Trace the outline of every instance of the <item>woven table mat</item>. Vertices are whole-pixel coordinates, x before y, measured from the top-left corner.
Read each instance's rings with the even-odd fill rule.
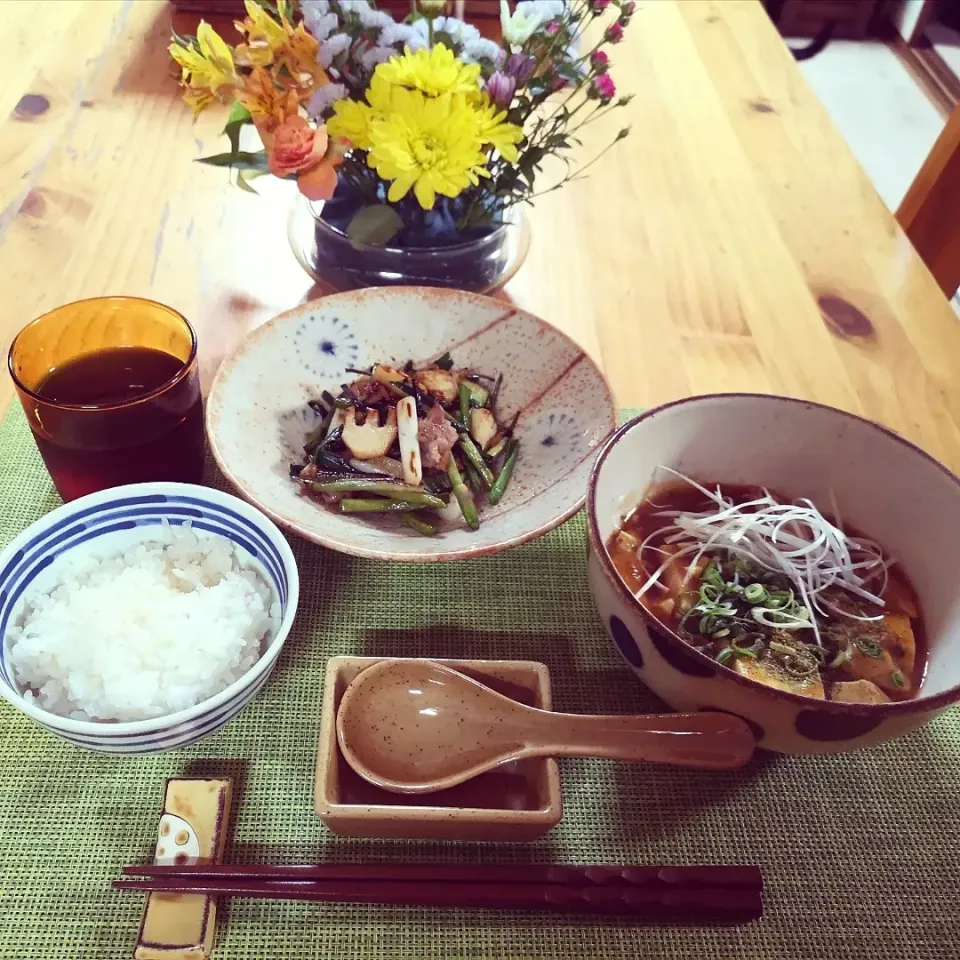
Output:
[[[743,772],[708,773],[597,761],[564,761],[562,768],[565,814],[560,826],[534,845],[495,845],[346,840],[329,833],[312,811],[313,770],[323,670],[329,657],[340,654],[536,659],[551,667],[557,710],[612,713],[657,710],[658,703],[620,662],[595,613],[584,576],[584,520],[581,515],[534,543],[494,557],[439,565],[393,565],[347,557],[293,538],[302,584],[300,612],[271,680],[253,703],[219,733],[190,748],[156,757],[114,758],[81,751],[48,735],[8,705],[0,702],[0,958],[123,958],[131,955],[143,899],[108,889],[123,864],[150,860],[164,778],[174,775],[229,775],[236,781],[235,830],[225,858],[231,861],[411,860],[513,862],[760,863],[767,879],[766,917],[741,928],[655,928],[618,921],[542,915],[234,900],[222,911],[214,956],[220,960],[434,958],[726,958],[848,960],[957,958],[954,924],[960,890],[958,811],[960,807],[960,713],[952,711],[907,738],[869,751],[821,759],[760,754]],[[0,428],[0,540],[4,543],[58,502],[20,410],[14,407]],[[210,464],[207,482],[226,486]]]

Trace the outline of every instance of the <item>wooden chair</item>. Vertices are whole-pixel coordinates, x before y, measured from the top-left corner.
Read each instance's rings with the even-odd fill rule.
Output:
[[[952,298],[960,287],[960,105],[953,110],[945,127],[908,191],[896,214],[897,219],[947,297]]]

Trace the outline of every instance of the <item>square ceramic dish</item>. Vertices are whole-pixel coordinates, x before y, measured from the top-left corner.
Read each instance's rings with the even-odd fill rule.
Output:
[[[325,678],[316,769],[314,810],[334,833],[354,837],[496,841],[529,841],[541,837],[561,820],[562,808],[559,769],[555,760],[542,757],[511,763],[451,789],[411,798],[381,790],[357,776],[340,754],[336,734],[336,713],[347,686],[361,671],[382,659],[343,656],[330,659]],[[527,661],[439,661],[522,703],[549,710],[552,706],[549,672],[543,664]]]

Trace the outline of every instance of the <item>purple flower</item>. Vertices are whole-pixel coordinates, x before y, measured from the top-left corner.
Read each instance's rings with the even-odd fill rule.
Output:
[[[396,51],[392,47],[380,46],[375,46],[368,49],[361,54],[359,58],[360,63],[364,69],[371,72],[375,70],[376,66],[389,60],[397,55]]]
[[[616,88],[613,80],[609,74],[605,73],[595,77],[591,83],[588,95],[593,98],[598,99],[604,104],[608,103],[613,99],[616,94]]]
[[[560,26],[559,21],[553,20],[546,24],[544,28],[545,32],[548,36],[555,36],[559,32]]]
[[[592,12],[596,15],[602,13],[610,4],[611,0],[590,0],[590,5]]]
[[[486,82],[485,89],[493,102],[500,106],[507,107],[512,100],[517,86],[516,78],[505,73],[498,71],[491,75]]]
[[[534,57],[521,54],[512,54],[508,59],[505,68],[505,73],[515,78],[518,87],[523,87],[527,85],[533,76],[537,64]]]
[[[628,23],[630,19],[634,14],[636,10],[636,4],[635,0],[626,0],[621,4],[620,11],[620,22],[624,24]]]
[[[316,58],[318,63],[325,69],[329,68],[335,59],[350,48],[352,41],[350,36],[344,33],[338,33],[331,36],[320,44]]]
[[[313,119],[318,119],[337,101],[347,96],[347,91],[344,85],[337,83],[329,83],[317,89],[313,94],[307,106],[307,112]]]
[[[609,26],[605,32],[604,36],[607,41],[615,44],[621,42],[623,38],[623,28],[621,23],[618,21]]]
[[[609,68],[609,57],[604,51],[596,50],[591,54],[590,63],[594,71],[601,74],[606,73]]]

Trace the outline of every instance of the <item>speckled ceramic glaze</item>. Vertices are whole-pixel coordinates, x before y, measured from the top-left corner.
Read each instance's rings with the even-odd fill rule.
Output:
[[[754,395],[717,395],[691,398],[650,410],[621,428],[606,444],[593,469],[588,492],[589,579],[596,606],[614,642],[632,669],[652,690],[677,710],[722,709],[748,720],[761,746],[789,753],[837,753],[889,740],[920,726],[960,698],[960,490],[960,480],[918,448],[876,424],[832,408],[788,398]],[[865,705],[821,701],[773,689],[735,674],[689,646],[642,607],[617,575],[604,546],[622,519],[638,502],[660,463],[706,482],[757,484],[791,497],[808,497],[822,506],[834,495],[843,521],[877,541],[902,564],[919,594],[930,652],[927,676],[918,698],[895,704]]]
[[[360,776],[379,787],[403,794],[423,794],[453,787],[507,763],[534,756],[573,756],[674,764],[702,768],[727,769],[745,765],[752,756],[756,741],[744,720],[720,712],[699,712],[694,714],[578,715],[538,710],[496,692],[492,688],[441,663],[414,659],[381,662],[360,674],[345,692],[336,718],[340,753]]]
[[[615,410],[609,388],[597,367],[571,340],[541,320],[500,301],[456,291],[421,288],[379,288],[334,295],[283,313],[252,333],[222,365],[214,381],[207,406],[207,428],[212,450],[222,470],[240,492],[281,524],[315,542],[358,556],[399,560],[440,561],[487,554],[533,539],[572,515],[582,505],[589,471],[599,446],[615,426]],[[522,449],[506,495],[497,507],[482,505],[480,530],[469,531],[455,506],[443,514],[437,537],[423,538],[393,517],[362,518],[342,516],[305,497],[289,476],[289,463],[301,461],[303,438],[317,420],[307,401],[356,378],[346,368],[365,368],[378,361],[400,364],[411,358],[420,365],[449,351],[457,364],[504,376],[497,416],[507,420],[520,410],[517,432]]]
[[[336,727],[337,710],[348,687],[364,670],[384,661],[367,657],[334,657],[328,662],[323,691],[314,798],[315,811],[332,831],[343,836],[488,841],[528,841],[540,838],[562,819],[561,785],[557,760],[544,757],[521,759],[446,790],[411,797],[388,792],[365,781],[352,770],[339,751]],[[549,711],[553,705],[548,667],[532,661],[438,661],[521,703]]]

